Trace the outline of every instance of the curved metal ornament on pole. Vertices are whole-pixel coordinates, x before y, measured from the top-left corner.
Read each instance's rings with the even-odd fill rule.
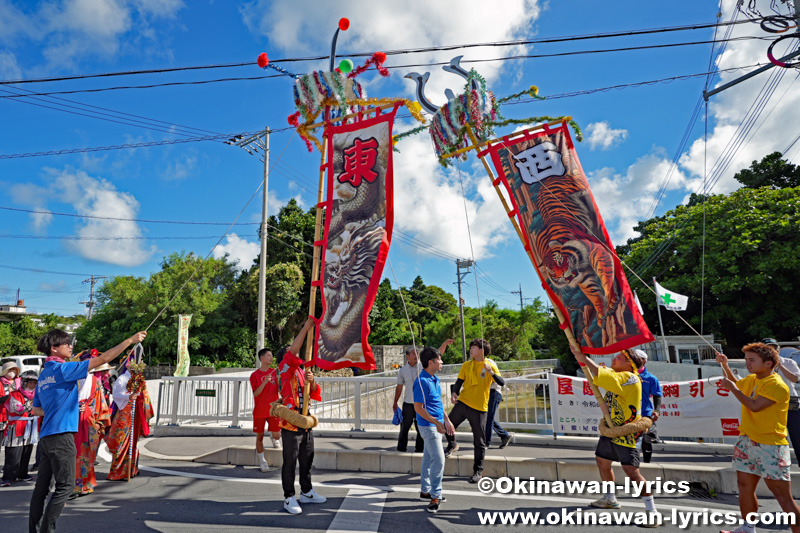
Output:
[[[479,155],[481,161],[515,229],[521,242],[524,244],[525,240],[522,232],[515,217],[511,215],[511,210],[496,181],[493,171],[485,159]],[[594,396],[598,403],[608,426],[614,427],[608,407],[597,386],[593,383],[594,377],[590,369],[585,365],[581,367],[587,374],[589,384]],[[466,130],[468,135],[473,144],[473,148],[478,152],[478,148],[489,143],[480,143],[469,124],[466,124]],[[581,347],[570,328],[562,328],[571,346],[581,351]],[[566,320],[558,306],[553,302],[548,292],[548,297],[551,301],[552,306],[561,325],[563,326]],[[525,250],[536,269],[536,262],[530,249]]]
[[[136,398],[135,397],[132,401],[131,419],[130,432],[130,440],[128,454],[129,462],[128,460],[127,475],[127,480],[125,481],[130,481],[131,477],[133,460],[133,454],[135,431]]]

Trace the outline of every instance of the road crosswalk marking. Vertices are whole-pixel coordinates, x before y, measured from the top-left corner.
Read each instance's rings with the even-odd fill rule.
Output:
[[[335,516],[328,529],[328,533],[350,533],[354,532],[369,533],[377,532],[388,492],[377,488],[364,487],[357,489],[350,489],[347,495]]]

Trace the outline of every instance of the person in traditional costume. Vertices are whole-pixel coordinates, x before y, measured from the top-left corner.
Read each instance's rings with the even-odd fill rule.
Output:
[[[5,405],[7,401],[10,397],[10,393],[17,390],[21,387],[21,382],[19,377],[20,369],[12,360],[4,364],[0,369],[0,438],[6,426],[8,417]]]
[[[36,372],[26,371],[21,374],[21,388],[10,393],[5,405],[7,414],[7,426],[3,435],[2,443],[5,448],[5,460],[1,486],[6,487],[15,481],[31,481],[33,477],[29,475],[29,464],[34,445],[39,441],[38,422],[38,417],[31,416],[32,403],[38,379]]]
[[[75,435],[75,441],[77,452],[75,478],[75,486],[71,498],[82,496],[92,493],[97,483],[94,466],[97,452],[102,436],[111,423],[111,413],[103,392],[101,382],[94,373],[90,372],[86,379],[79,380],[79,422],[78,431]],[[98,355],[96,350],[79,355],[79,360],[87,360]]]
[[[131,379],[131,372],[124,364],[120,371],[120,376],[114,383],[112,392],[115,411],[110,428],[105,440],[112,455],[110,469],[107,479],[116,481],[129,479],[138,475],[138,460],[139,456],[137,447],[139,436],[150,436],[149,419],[155,415],[145,383],[140,394],[128,392],[128,383]]]

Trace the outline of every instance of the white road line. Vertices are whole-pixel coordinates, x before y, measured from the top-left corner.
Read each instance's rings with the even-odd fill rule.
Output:
[[[328,533],[377,532],[388,492],[380,489],[363,487],[358,489],[351,489],[336,514],[328,529]]]
[[[534,494],[482,494],[476,489],[471,491],[453,490],[446,490],[442,492],[446,495],[463,496],[478,498],[496,498],[508,500],[535,501],[540,501],[566,504],[570,506],[588,506],[593,499]],[[240,478],[236,477],[183,472],[139,465],[139,470],[173,476],[200,479],[274,485],[281,485],[281,479]],[[364,489],[369,488],[386,492],[418,493],[420,487],[342,484],[315,481],[314,486],[326,487],[336,489]],[[704,502],[691,499],[691,505],[684,506],[661,504],[657,497],[656,504],[659,510],[668,509],[676,509],[680,511],[696,511],[700,509],[706,509],[710,512],[728,512],[737,510],[736,506],[732,505],[728,508],[718,508],[706,507]],[[623,499],[622,504],[624,508],[645,508],[643,503]]]

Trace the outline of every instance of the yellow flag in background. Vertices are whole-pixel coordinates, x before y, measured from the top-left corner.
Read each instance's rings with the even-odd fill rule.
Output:
[[[188,340],[189,326],[192,316],[193,315],[179,315],[178,351],[178,361],[176,370],[173,376],[180,377],[187,377],[189,373],[190,359],[188,348]]]

